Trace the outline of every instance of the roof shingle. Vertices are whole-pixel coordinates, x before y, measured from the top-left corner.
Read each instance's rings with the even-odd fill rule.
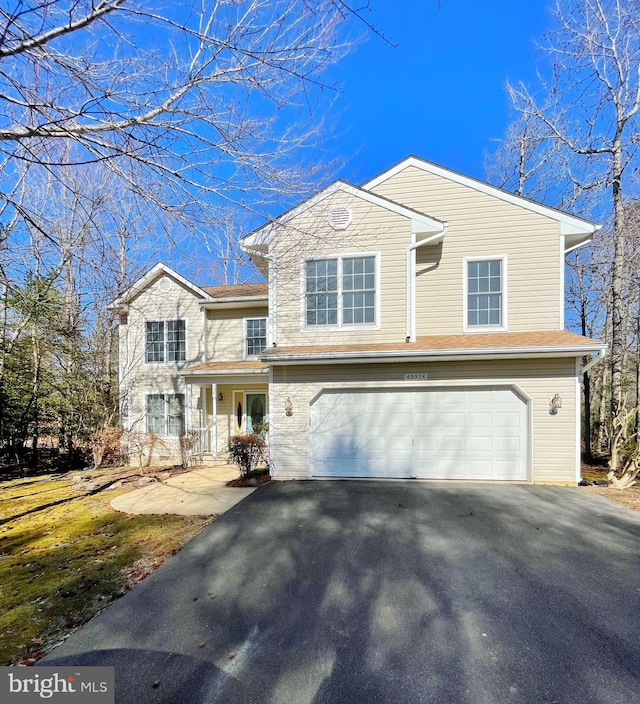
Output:
[[[203,286],[200,288],[213,298],[235,298],[259,296],[266,296],[268,293],[268,283],[258,283],[246,284],[236,284],[217,286]]]
[[[410,353],[467,350],[475,350],[482,351],[510,349],[519,350],[523,349],[568,348],[600,348],[604,343],[571,332],[559,330],[515,333],[475,333],[448,335],[421,336],[413,343],[400,342],[369,344],[317,345],[268,348],[264,355],[265,359],[276,361],[279,357],[294,356],[317,356],[343,354],[350,356],[361,354],[369,356],[373,353]]]

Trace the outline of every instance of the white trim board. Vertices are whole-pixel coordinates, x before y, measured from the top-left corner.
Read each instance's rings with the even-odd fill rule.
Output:
[[[600,226],[578,217],[563,212],[549,206],[544,205],[504,190],[490,184],[414,156],[409,156],[394,166],[368,181],[360,187],[368,192],[409,167],[413,167],[460,184],[523,208],[550,218],[559,222],[561,227],[560,234],[565,235],[592,235]]]
[[[318,204],[336,192],[342,192],[396,213],[412,220],[412,231],[417,234],[430,234],[444,231],[448,223],[420,212],[396,202],[343,181],[337,180],[313,196],[269,223],[250,233],[240,240],[240,246],[246,252],[253,247],[269,245],[272,228],[277,225],[283,225],[306,210]]]
[[[109,308],[120,308],[130,301],[133,297],[141,293],[157,279],[161,276],[165,275],[174,279],[188,289],[195,295],[204,299],[208,298],[208,295],[201,289],[160,261],[151,269],[133,284],[123,293],[115,299]]]

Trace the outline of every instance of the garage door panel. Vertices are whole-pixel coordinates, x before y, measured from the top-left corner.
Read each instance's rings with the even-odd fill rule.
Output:
[[[493,390],[474,390],[464,392],[464,398],[465,406],[469,408],[475,408],[485,409],[492,406],[493,398]]]
[[[519,457],[515,457],[510,460],[497,460],[494,464],[494,478],[498,480],[512,480],[521,478],[523,472],[522,467],[522,462]]]
[[[467,452],[483,453],[492,452],[492,438],[485,436],[467,436],[465,444]]]
[[[438,399],[437,394],[431,393],[427,394],[423,393],[406,394],[406,396],[410,398],[415,413],[437,415],[438,407]]]
[[[413,438],[410,436],[403,436],[400,435],[387,438],[387,444],[386,442],[387,451],[391,453],[401,452],[405,452],[409,455],[411,455],[413,450]]]
[[[461,402],[464,402],[464,392],[456,390],[452,390],[450,391],[441,391],[437,392],[437,397],[438,411],[443,412],[449,410],[457,410],[460,406]]]
[[[519,413],[515,412],[505,412],[497,411],[495,414],[495,424],[496,428],[519,428],[521,421],[521,417]]]
[[[439,454],[437,463],[438,471],[438,477],[445,478],[464,478],[466,472],[465,461],[465,457],[464,453],[454,454],[453,453],[443,457],[442,454]]]
[[[465,416],[464,411],[459,411],[455,413],[441,413],[438,419],[438,425],[435,427],[452,429],[457,428],[462,432],[464,432],[465,422]]]
[[[413,408],[412,417],[416,419],[418,423],[424,426],[428,426],[437,425],[439,416],[438,412],[433,407],[430,402],[427,407],[421,408],[419,404],[415,404]],[[414,395],[418,396],[420,395],[416,394]]]
[[[483,411],[471,411],[466,414],[466,426],[468,430],[479,429],[483,429],[485,430],[492,427],[492,417],[491,413],[487,413],[486,409]]]
[[[323,444],[311,445],[310,449],[313,455],[324,459],[334,457],[345,457],[356,458],[361,456],[368,457],[373,457],[386,453],[386,443],[385,438],[378,437],[368,442],[363,438],[351,438],[332,438],[330,441]]]
[[[438,437],[436,433],[431,434],[433,435],[425,435],[414,439],[414,450],[417,454],[422,451],[436,453],[438,448]]]
[[[465,442],[464,432],[462,432],[458,435],[439,436],[438,441],[438,452],[445,454],[458,454],[464,450]]]
[[[520,438],[516,436],[497,436],[495,439],[495,448],[497,453],[512,453],[516,455],[519,454],[522,448]]]
[[[467,468],[466,477],[472,479],[483,479],[492,476],[492,459],[486,459],[482,460],[478,459],[470,459],[467,463]]]
[[[336,477],[347,477],[380,478],[387,470],[386,463],[379,460],[361,461],[341,462],[329,461],[319,462],[316,466],[315,476]],[[403,478],[402,472],[390,473],[384,475],[394,478]]]
[[[392,432],[402,433],[405,432],[413,433],[413,415],[409,412],[399,412],[396,410],[390,409],[387,413],[387,418],[381,418],[381,428],[385,428]]]
[[[310,408],[311,434],[309,445],[312,476],[365,477],[403,477],[468,479],[526,479],[527,419],[525,402],[510,389],[494,389],[457,388],[396,391],[328,392],[320,395]]]
[[[429,459],[422,459],[418,458],[414,464],[414,468],[415,476],[425,479],[435,479],[442,478],[438,471],[437,456],[435,456]]]

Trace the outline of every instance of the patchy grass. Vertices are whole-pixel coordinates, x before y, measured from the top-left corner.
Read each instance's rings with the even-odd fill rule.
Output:
[[[34,662],[45,655],[50,647],[124,593],[196,535],[213,518],[170,516],[129,516],[110,509],[109,500],[124,491],[112,491],[94,495],[81,494],[71,489],[72,481],[44,476],[0,483],[0,665]],[[41,510],[42,506],[58,503]]]

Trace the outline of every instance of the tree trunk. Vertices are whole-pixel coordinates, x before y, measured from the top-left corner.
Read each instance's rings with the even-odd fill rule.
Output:
[[[591,418],[591,398],[590,379],[588,373],[583,373],[583,380],[584,406],[583,431],[584,453],[584,460],[591,465],[593,457],[592,453],[591,434],[592,429]],[[587,316],[585,296],[584,290],[581,290],[580,310],[581,322],[581,331],[583,336],[587,337]]]
[[[611,418],[610,469],[614,471],[618,469],[621,448],[619,443],[612,441],[616,435],[613,429],[619,426],[624,414],[622,394],[623,390],[624,356],[625,343],[624,336],[624,317],[625,303],[623,296],[626,239],[625,234],[625,218],[622,185],[622,150],[618,139],[614,150],[612,171],[613,179],[612,189],[613,193],[614,215],[614,256],[611,287],[612,295],[611,382]]]

